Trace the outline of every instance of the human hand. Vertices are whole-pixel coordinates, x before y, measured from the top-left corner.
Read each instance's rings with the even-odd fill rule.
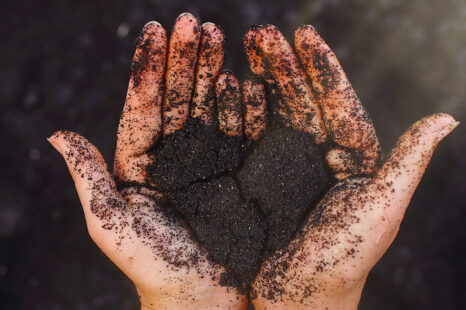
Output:
[[[340,181],[332,187],[311,213],[305,225],[286,249],[278,251],[264,262],[253,284],[255,309],[356,309],[368,273],[389,247],[397,233],[405,211],[438,142],[451,132],[458,124],[450,115],[438,114],[426,117],[415,123],[399,140],[390,156],[382,166],[378,168],[379,145],[371,122],[345,75],[335,55],[311,26],[300,27],[295,34],[295,51],[288,43],[280,32],[273,26],[251,28],[245,38],[245,46],[252,71],[265,79],[277,95],[279,103],[274,112],[289,126],[312,134],[317,143],[328,142],[332,147],[326,157],[328,164]]]
[[[232,309],[245,307],[246,298],[235,289],[219,286],[219,279],[225,268],[208,261],[206,251],[193,240],[186,226],[173,215],[173,211],[159,202],[163,197],[152,185],[145,168],[156,160],[150,148],[164,135],[168,135],[183,127],[190,113],[207,124],[214,122],[213,108],[216,82],[223,65],[223,35],[219,28],[209,22],[201,26],[191,14],[182,14],[177,20],[168,45],[165,31],[159,23],[151,22],[145,26],[138,43],[132,64],[132,72],[126,100],[118,130],[114,166],[114,178],[108,173],[106,164],[99,151],[83,137],[73,132],[58,131],[49,138],[50,142],[64,158],[72,176],[83,208],[89,233],[100,249],[135,283],[143,309]],[[220,129],[227,134],[233,134],[242,128],[230,110],[219,116]],[[220,76],[217,88],[220,92],[225,86],[226,76]]]

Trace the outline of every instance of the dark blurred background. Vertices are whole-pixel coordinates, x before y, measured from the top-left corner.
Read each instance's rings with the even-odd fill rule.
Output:
[[[304,23],[313,24],[335,51],[360,97],[372,116],[384,150],[387,154],[403,130],[422,116],[439,111],[447,112],[464,122],[466,114],[466,2],[462,0],[426,1],[378,0],[252,1],[240,0],[218,1],[144,0],[132,1],[31,1],[3,0],[0,9],[0,101],[1,105],[0,140],[0,309],[138,309],[137,295],[129,280],[101,253],[88,236],[79,201],[64,162],[45,140],[56,128],[80,132],[100,148],[108,162],[112,161],[116,129],[128,82],[130,61],[138,32],[149,20],[158,20],[169,30],[179,14],[187,10],[200,17],[202,22],[211,21],[222,25],[228,39],[226,65],[243,78],[248,71],[240,40],[250,24],[275,23],[291,40],[294,28]],[[360,309],[466,309],[466,203],[466,131],[462,125],[440,145],[414,197],[396,241],[370,275],[360,305]]]

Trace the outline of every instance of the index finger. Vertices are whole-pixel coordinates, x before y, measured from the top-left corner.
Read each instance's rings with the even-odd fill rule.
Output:
[[[283,102],[289,111],[291,125],[295,129],[310,133],[313,136],[316,143],[322,143],[326,141],[327,135],[318,102],[314,100],[313,95],[307,76],[300,63],[298,58],[293,49],[283,35],[275,26],[270,25],[257,30],[259,34],[256,38],[256,44],[262,53],[262,62],[266,70],[271,74],[277,85],[283,98]]]
[[[379,143],[372,122],[351,85],[336,56],[330,48],[319,35],[312,26],[305,26],[298,29],[295,33],[295,48],[307,73],[311,79],[315,96],[320,103],[325,124],[330,136],[335,143],[342,147],[366,152],[378,157]]]

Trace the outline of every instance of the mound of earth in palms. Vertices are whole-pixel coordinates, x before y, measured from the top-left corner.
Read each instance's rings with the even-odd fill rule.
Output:
[[[270,126],[264,137],[257,141],[251,142],[238,137],[229,137],[219,132],[216,126],[208,126],[195,119],[190,119],[184,129],[163,138],[154,149],[156,161],[148,170],[152,180],[189,225],[198,241],[208,250],[210,259],[224,266],[227,271],[222,280],[223,284],[239,287],[244,287],[251,283],[262,259],[288,244],[308,214],[330,186],[330,174],[325,164],[322,150],[315,144],[309,134],[278,126]]]

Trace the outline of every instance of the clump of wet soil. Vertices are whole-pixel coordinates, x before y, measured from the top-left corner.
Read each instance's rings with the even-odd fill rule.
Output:
[[[330,186],[330,177],[320,148],[314,144],[311,135],[290,129],[273,126],[260,141],[250,143],[239,137],[229,137],[219,132],[215,126],[204,125],[199,119],[190,119],[184,129],[162,139],[154,149],[155,163],[148,168],[152,181],[167,197],[169,201],[181,214],[201,244],[208,250],[210,259],[224,266],[227,271],[222,278],[222,284],[243,288],[248,286],[254,278],[262,259],[288,244],[307,215]]]

